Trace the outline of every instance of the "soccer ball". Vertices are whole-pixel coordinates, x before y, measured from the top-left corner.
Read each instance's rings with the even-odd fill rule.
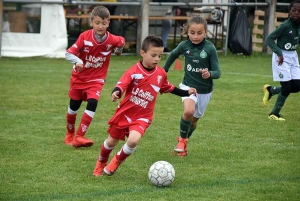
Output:
[[[163,187],[169,186],[174,180],[175,176],[175,171],[173,167],[169,162],[163,161],[157,161],[151,166],[148,172],[148,177],[151,183],[156,186]]]

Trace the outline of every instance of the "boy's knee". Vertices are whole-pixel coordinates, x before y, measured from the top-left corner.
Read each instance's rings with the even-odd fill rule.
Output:
[[[295,93],[300,91],[300,80],[291,80],[292,89],[291,92]]]
[[[281,87],[282,85],[281,90],[281,94],[284,96],[289,96],[289,95],[291,92],[291,81],[286,81],[288,82],[281,82]]]
[[[97,107],[98,101],[99,100],[93,99],[89,99],[88,98],[87,103],[86,109],[90,111],[95,112]]]
[[[71,110],[76,111],[79,109],[82,102],[81,100],[76,100],[70,99],[70,103],[69,106]]]

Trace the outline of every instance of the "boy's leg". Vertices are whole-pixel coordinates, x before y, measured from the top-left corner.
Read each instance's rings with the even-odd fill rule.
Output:
[[[269,85],[270,84],[265,84],[263,87],[263,93],[264,93],[262,101],[263,101],[263,105],[266,106],[268,105],[269,101],[273,95],[278,94],[280,93],[281,89],[281,87],[277,87]]]
[[[130,128],[129,136],[128,137],[127,142],[123,145],[121,149],[113,158],[109,164],[105,167],[103,171],[108,175],[110,176],[113,175],[118,168],[121,164],[123,162],[132,154],[133,154],[135,150],[138,143],[144,134],[145,131],[148,126],[142,126],[143,128],[142,130],[139,125],[138,125]]]
[[[284,82],[280,82],[281,86],[281,91],[278,95],[278,97],[276,101],[275,105],[272,110],[270,114],[269,115],[269,119],[282,121],[286,120],[280,116],[282,115],[279,114],[281,110],[284,105],[287,98],[291,92],[291,81],[286,81]]]
[[[70,103],[68,109],[68,111],[66,116],[66,120],[67,124],[66,126],[67,130],[65,138],[65,144],[70,145],[72,145],[72,143],[74,139],[75,128],[75,124],[76,120],[77,112],[82,102],[81,100],[76,100],[70,99]]]
[[[127,157],[128,157],[135,151],[135,147],[131,148],[131,146],[130,148],[126,142],[122,147],[120,151],[116,154],[110,162],[104,169],[103,171],[108,175],[110,176],[113,175],[118,168],[121,164],[121,163],[125,161]]]
[[[83,147],[89,147],[93,145],[93,141],[83,136],[85,135],[92,120],[95,113],[87,110],[86,109],[82,117],[81,121],[77,130],[75,138],[72,144],[72,146],[76,148]]]
[[[115,147],[119,140],[118,139],[114,139],[109,136],[104,142],[102,146],[101,147],[100,154],[93,172],[94,177],[95,176],[102,176],[103,174],[103,170],[106,165],[109,158],[109,156],[112,151]],[[109,144],[114,144],[114,146],[109,146],[107,142],[111,143]]]
[[[76,134],[75,138],[72,145],[76,148],[83,147],[89,147],[93,145],[93,141],[83,136],[86,134],[86,133],[91,123],[96,111],[98,100],[94,99],[89,99],[88,98],[87,103],[88,101],[86,109],[83,115],[77,131]]]
[[[276,101],[275,105],[272,110],[268,117],[270,119],[275,120],[284,121],[285,119],[281,117],[280,112],[287,98],[292,91],[292,84],[291,80],[296,79],[300,79],[300,72],[298,58],[297,52],[292,52],[282,51],[284,59],[284,60],[283,64],[279,66],[277,63],[278,59],[278,56],[274,53],[273,52],[272,59],[272,64],[273,80],[275,81],[279,81],[281,85],[281,90]]]
[[[280,92],[276,101],[275,105],[272,110],[268,117],[269,119],[281,121],[285,121],[285,119],[279,114],[288,96],[283,96]]]
[[[298,93],[300,90],[300,79],[294,79],[296,80],[291,80],[291,93]]]
[[[65,138],[65,144],[69,145],[73,145],[72,144],[74,137],[75,129],[75,125],[77,113],[77,111],[73,111],[69,108],[68,107],[68,112],[66,116],[67,124],[67,130]]]

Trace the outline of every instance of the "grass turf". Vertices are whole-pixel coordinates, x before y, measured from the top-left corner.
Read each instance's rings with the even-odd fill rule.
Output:
[[[266,82],[274,86],[271,75],[271,55],[254,54],[250,57],[231,55],[226,56],[220,55],[221,78],[216,80],[213,96],[203,119],[198,122],[198,126],[190,140],[188,146],[189,156],[182,158],[169,156],[177,142],[175,138],[178,134],[179,120],[182,113],[181,98],[170,94],[159,95],[155,110],[154,121],[139,144],[135,153],[127,159],[113,176],[96,178],[91,175],[96,162],[101,144],[107,136],[107,121],[113,114],[117,104],[110,101],[110,93],[118,79],[126,69],[137,61],[141,57],[131,56],[112,57],[109,73],[98,106],[96,114],[87,134],[95,143],[93,147],[76,149],[63,144],[65,132],[65,117],[69,100],[67,96],[71,65],[63,59],[35,58],[0,58],[0,124],[0,155],[1,169],[0,200],[131,200],[284,200],[300,200],[300,175],[299,94],[291,94],[281,112],[286,119],[285,123],[268,120],[267,116],[275,102],[276,97],[271,98],[269,107],[262,106],[262,87]],[[148,181],[147,174],[149,167],[157,160],[166,160],[174,166],[176,174],[173,184],[166,188],[156,188]],[[177,86],[182,79],[183,71],[170,70],[168,74],[169,80]],[[78,113],[80,118],[85,108],[84,103]],[[111,154],[120,150],[121,142]],[[164,55],[160,64],[162,65],[168,56]]]

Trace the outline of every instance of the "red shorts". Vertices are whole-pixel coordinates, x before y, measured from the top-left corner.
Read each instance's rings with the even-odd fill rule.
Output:
[[[71,99],[76,100],[81,100],[85,101],[92,98],[98,100],[99,100],[100,94],[102,90],[103,84],[98,84],[96,85],[91,85],[85,88],[79,89],[75,89],[71,87],[68,94]]]
[[[146,130],[149,126],[150,124],[146,123],[148,122],[140,121],[136,121],[135,124],[129,124],[128,127],[122,128],[117,128],[116,126],[112,125],[111,124],[107,131],[110,135],[112,138],[122,140],[124,141],[126,136],[128,139],[129,133],[130,131],[134,130],[138,132],[143,136]]]

